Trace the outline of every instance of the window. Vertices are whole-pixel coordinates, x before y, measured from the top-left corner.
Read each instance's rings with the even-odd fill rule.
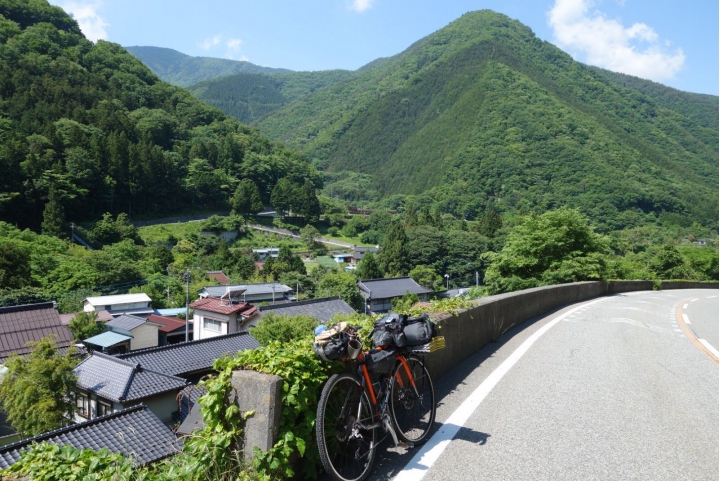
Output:
[[[204,318],[204,329],[211,331],[217,332],[221,332],[222,328],[221,327],[222,322],[217,320],[206,318]]]
[[[113,407],[110,405],[102,402],[98,402],[97,405],[97,416],[102,416],[104,415],[113,413],[114,411]]]
[[[78,393],[76,403],[76,408],[77,414],[85,418],[89,418],[90,408],[90,401],[87,395]]]

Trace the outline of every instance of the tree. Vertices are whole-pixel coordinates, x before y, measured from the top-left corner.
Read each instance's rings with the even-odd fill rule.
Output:
[[[312,223],[317,222],[322,211],[320,202],[316,194],[314,185],[307,179],[300,188],[295,189],[294,201],[296,213],[305,218],[306,223]]]
[[[0,239],[0,285],[4,288],[21,288],[31,284],[31,274],[30,254],[29,250],[18,243],[5,239]]]
[[[362,259],[359,263],[357,267],[356,273],[359,279],[378,279],[383,277],[383,275],[374,252],[366,252]]]
[[[48,200],[45,206],[43,214],[42,230],[43,234],[52,235],[57,237],[61,237],[65,234],[63,228],[65,217],[64,209],[60,201],[60,196],[56,188],[54,186],[50,188]]]
[[[309,224],[300,230],[300,237],[301,241],[305,244],[308,249],[313,252],[323,251],[325,250],[321,243],[315,240],[320,237],[320,233],[317,228]]]
[[[255,183],[249,179],[243,179],[238,185],[230,201],[232,209],[236,212],[245,215],[255,215],[263,209],[263,205],[259,189]]]
[[[316,296],[320,298],[324,297],[339,296],[352,307],[357,310],[361,310],[363,306],[363,298],[356,284],[356,277],[345,271],[334,270],[326,273],[320,280],[317,285]]]
[[[282,216],[285,217],[293,204],[293,198],[295,191],[295,189],[291,181],[286,178],[281,178],[272,190],[270,201],[276,212]]]
[[[492,238],[503,225],[502,219],[492,206],[488,205],[484,214],[480,219],[476,227],[477,232],[484,236]]]
[[[253,337],[262,345],[266,345],[273,341],[279,341],[283,343],[287,343],[297,339],[310,338],[314,337],[314,329],[319,323],[316,318],[308,315],[299,315],[295,316],[283,315],[278,315],[271,312],[265,314],[256,327],[252,329]]]
[[[406,275],[410,268],[410,261],[408,245],[408,238],[402,223],[396,221],[389,228],[383,240],[382,246],[378,254],[378,261],[381,269],[386,275],[393,276],[399,276]]]
[[[8,370],[0,384],[0,404],[10,423],[22,436],[33,436],[62,427],[71,423],[67,416],[75,410],[75,391],[76,377],[73,373],[73,369],[77,363],[72,351],[61,355],[55,347],[55,341],[51,338],[44,338],[38,342],[31,342],[32,350],[28,356],[24,357],[13,355],[4,364]]]
[[[429,266],[423,265],[418,265],[409,272],[409,276],[420,285],[429,289],[435,289],[435,286],[442,284],[442,277],[435,272],[436,271]]]
[[[588,223],[588,219],[575,209],[562,208],[557,210],[549,211],[541,215],[531,214],[523,218],[519,224],[511,231],[501,252],[490,256],[491,263],[485,274],[485,282],[491,294],[550,284],[603,279],[607,272],[606,257],[609,253],[608,241],[605,237],[595,233]]]
[[[104,331],[104,323],[100,322],[97,322],[97,312],[83,312],[78,313],[71,321],[68,326],[68,327],[73,334],[76,341],[82,341],[99,334]]]

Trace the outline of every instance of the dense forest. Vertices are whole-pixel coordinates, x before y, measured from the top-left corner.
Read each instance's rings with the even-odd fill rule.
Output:
[[[242,73],[205,81],[189,86],[188,90],[199,99],[246,123],[251,124],[279,109],[320,89],[355,77],[359,73],[343,70],[332,70],[328,71],[279,73],[275,74],[264,74]]]
[[[246,61],[240,61],[208,57],[192,57],[172,49],[148,46],[130,46],[125,49],[139,59],[163,80],[171,84],[185,87],[206,80],[240,73],[265,74],[291,72],[290,70],[258,66]]]
[[[429,204],[458,217],[474,219],[489,200],[502,215],[544,210],[564,205],[580,208],[603,232],[653,223],[660,216],[674,216],[678,222],[718,226],[718,135],[716,113],[717,97],[684,93],[626,76],[614,76],[579,63],[552,45],[537,38],[528,27],[492,11],[470,12],[394,57],[383,60],[354,79],[321,89],[255,124],[270,136],[304,151],[330,177],[325,190],[345,198],[344,184],[353,188],[347,196],[367,205],[402,208],[403,200],[396,194],[415,195],[419,204]],[[369,183],[368,196],[359,199],[350,177]]]
[[[202,209],[225,207],[243,178],[255,184],[263,201],[268,204],[275,185],[283,178],[296,187],[307,183],[316,188],[322,187],[322,177],[301,154],[268,139],[259,132],[192,97],[187,91],[159,80],[149,69],[120,46],[103,40],[94,44],[84,38],[73,18],[42,0],[3,0],[0,6],[0,170],[5,173],[0,180],[0,220],[56,234],[69,231],[63,222],[96,220],[103,212],[126,213],[132,216],[165,214],[185,208]]]

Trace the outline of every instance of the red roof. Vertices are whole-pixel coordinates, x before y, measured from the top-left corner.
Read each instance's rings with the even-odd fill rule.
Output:
[[[217,280],[221,285],[226,285],[230,284],[230,279],[221,271],[210,271],[206,272],[207,277]]]
[[[175,330],[182,327],[183,329],[185,326],[185,321],[177,318],[171,317],[162,316],[153,314],[153,315],[148,316],[147,320],[155,323],[162,324],[158,331],[167,333]]]
[[[200,299],[190,304],[190,307],[196,309],[223,314],[239,313],[243,316],[248,316],[256,312],[257,308],[246,302],[230,303],[226,300],[222,300],[218,298],[209,298]]]

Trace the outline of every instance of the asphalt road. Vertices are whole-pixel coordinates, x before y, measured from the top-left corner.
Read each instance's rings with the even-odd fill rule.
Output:
[[[528,322],[504,335],[500,342],[486,346],[434,383],[439,404],[435,433],[425,446],[406,452],[390,447],[387,440],[381,445],[370,479],[425,480],[718,480],[718,360],[690,337],[703,336],[718,350],[718,290],[675,290],[630,293],[572,305]],[[683,329],[682,313],[687,315],[692,331]]]

